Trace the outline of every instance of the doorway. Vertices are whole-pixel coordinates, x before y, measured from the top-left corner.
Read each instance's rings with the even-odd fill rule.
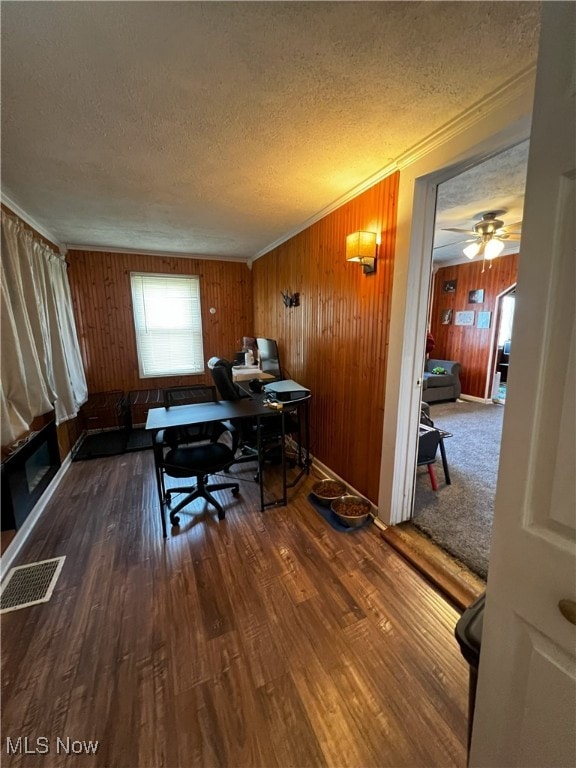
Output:
[[[496,345],[494,352],[494,363],[492,393],[492,401],[503,406],[506,401],[508,374],[511,347],[516,293],[514,285],[500,297],[496,314],[496,333],[495,337]]]
[[[446,477],[438,454],[436,465],[437,489],[433,487],[425,466],[416,468],[411,525],[482,579],[487,577],[496,486],[515,300],[514,296],[528,149],[526,141],[438,186],[432,263],[433,277],[427,313],[429,328],[435,340],[435,348],[428,357],[448,373],[454,362],[461,366],[460,380],[462,396],[436,397],[426,388],[421,396],[429,403],[430,417],[436,427],[448,433],[443,442],[450,472]],[[498,239],[498,257],[486,257],[483,224],[496,220]]]

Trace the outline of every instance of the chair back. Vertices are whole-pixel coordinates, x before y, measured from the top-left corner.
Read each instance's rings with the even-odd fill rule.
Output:
[[[220,434],[222,425],[218,423],[210,423],[166,428],[159,437],[161,442],[173,448],[178,445],[217,440]],[[217,402],[217,391],[215,386],[207,385],[188,385],[188,386],[165,388],[163,392],[164,406],[167,410],[171,407],[198,403]]]
[[[435,461],[436,456],[441,437],[440,433],[437,430],[433,429],[431,430],[421,431],[419,438],[417,461],[417,465],[429,464]]]
[[[213,357],[208,362],[208,366],[215,384],[222,400],[233,401],[245,397],[233,380],[232,371],[232,364],[227,360],[223,358]]]

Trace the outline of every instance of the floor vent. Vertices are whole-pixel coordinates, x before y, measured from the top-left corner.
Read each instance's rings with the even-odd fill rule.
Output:
[[[51,596],[61,571],[65,557],[60,557],[13,568],[9,571],[0,589],[0,613],[8,612],[43,602],[47,602]]]

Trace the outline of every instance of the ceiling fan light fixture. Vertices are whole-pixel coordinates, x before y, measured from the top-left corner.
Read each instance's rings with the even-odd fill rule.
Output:
[[[470,259],[473,259],[479,253],[481,246],[481,242],[475,242],[463,249],[463,253]]]
[[[504,249],[504,243],[500,240],[495,238],[491,238],[486,244],[484,253],[485,259],[490,260],[496,258]]]

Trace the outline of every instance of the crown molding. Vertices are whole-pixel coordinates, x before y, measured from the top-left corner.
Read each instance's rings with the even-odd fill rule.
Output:
[[[66,249],[53,234],[42,225],[37,222],[32,216],[25,211],[7,195],[2,191],[1,196],[2,203],[12,211],[18,217],[42,236],[58,247],[61,253],[65,253]]]
[[[450,141],[482,120],[487,116],[519,98],[526,97],[532,97],[535,85],[536,66],[534,63],[474,103],[465,111],[428,136],[401,155],[396,161],[397,166],[401,170],[413,164],[442,145]]]
[[[178,258],[194,260],[206,260],[221,261],[246,264],[250,269],[249,257],[242,257],[222,256],[206,254],[178,253],[131,248],[119,248],[111,246],[105,246],[85,244],[79,244],[67,243],[66,247],[68,250],[110,253],[141,255],[163,258]]]
[[[532,96],[535,83],[536,65],[532,64],[474,103],[466,110],[403,153],[393,162],[387,165],[313,216],[260,251],[251,258],[251,263],[306,229],[388,176],[397,170],[402,170],[415,163],[425,156],[482,120],[492,113],[519,98]]]

